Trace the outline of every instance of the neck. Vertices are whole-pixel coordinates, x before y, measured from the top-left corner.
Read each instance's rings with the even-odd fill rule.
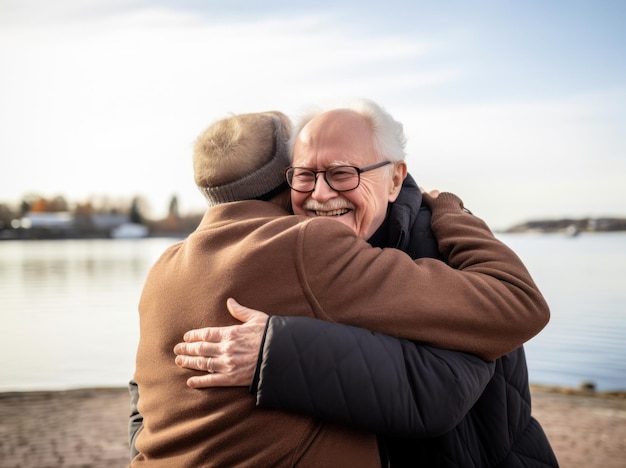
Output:
[[[292,212],[291,205],[291,190],[284,190],[279,193],[268,200],[270,202],[277,205],[282,208],[291,213]]]

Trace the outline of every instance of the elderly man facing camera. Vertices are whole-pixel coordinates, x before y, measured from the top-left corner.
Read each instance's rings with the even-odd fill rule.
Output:
[[[469,412],[454,429],[444,434],[432,434],[426,438],[411,421],[415,414],[406,408],[416,405],[424,419],[429,419],[437,399],[444,399],[454,392],[453,386],[442,393],[426,395],[422,390],[434,378],[423,371],[412,345],[406,342],[397,347],[379,345],[379,336],[358,333],[352,328],[337,324],[292,317],[272,316],[263,338],[267,316],[238,306],[233,314],[249,324],[221,329],[194,330],[185,336],[189,343],[177,345],[178,365],[201,369],[206,356],[212,356],[214,373],[193,377],[188,383],[195,387],[237,385],[249,385],[256,367],[253,386],[259,406],[303,413],[378,432],[382,461],[393,466],[459,466],[470,467],[559,466],[540,424],[532,417],[526,364],[522,343],[530,337],[516,329],[520,314],[482,312],[483,324],[471,311],[466,300],[472,295],[468,290],[458,295],[449,290],[445,298],[424,294],[421,305],[438,313],[441,329],[431,329],[418,340],[435,345],[472,352],[496,361],[496,371]],[[429,226],[429,213],[413,180],[408,176],[396,201],[391,195],[397,179],[405,179],[406,167],[402,161],[404,140],[401,129],[386,112],[373,103],[365,102],[352,108],[330,110],[306,118],[300,126],[293,150],[293,165],[287,172],[294,212],[311,218],[331,218],[347,225],[373,245],[400,248],[415,257],[440,257],[454,267],[467,267],[453,261],[456,247],[440,234],[462,217],[472,216],[459,210],[451,217],[440,217],[435,208],[431,226],[439,242],[438,251]],[[246,344],[240,354],[229,356],[221,354],[220,339]],[[459,244],[471,243],[482,235],[468,230]],[[519,273],[503,270],[498,276],[505,284]],[[404,377],[390,383],[389,369],[399,372]],[[449,300],[452,293],[454,305],[437,309],[436,303]],[[395,312],[388,304],[378,312],[385,317]],[[485,301],[503,305],[498,297],[485,294]],[[345,184],[346,179],[358,180],[361,174],[361,184]],[[412,394],[412,401],[408,403],[398,396]],[[241,364],[234,368],[227,366],[234,359]],[[337,385],[330,385],[325,377],[330,375]]]

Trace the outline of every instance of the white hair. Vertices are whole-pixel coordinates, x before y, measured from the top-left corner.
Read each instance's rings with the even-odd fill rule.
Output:
[[[293,160],[293,146],[298,135],[307,123],[324,112],[339,109],[345,109],[353,111],[366,120],[370,126],[372,133],[372,143],[376,152],[382,160],[387,160],[395,162],[404,160],[406,155],[405,151],[406,139],[403,129],[403,125],[397,121],[382,107],[373,101],[366,99],[358,99],[343,106],[327,108],[314,108],[300,118],[294,128],[290,144],[291,156]]]

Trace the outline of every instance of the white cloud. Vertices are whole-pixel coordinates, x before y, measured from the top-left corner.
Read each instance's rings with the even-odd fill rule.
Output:
[[[437,60],[437,51],[450,50],[450,44],[420,40],[406,34],[372,36],[361,30],[344,27],[339,17],[323,15],[281,15],[260,19],[228,19],[154,7],[143,1],[132,2],[132,9],[119,2],[54,2],[58,16],[45,17],[50,2],[4,1],[0,45],[0,200],[14,200],[27,191],[38,191],[46,195],[66,194],[72,200],[95,194],[127,195],[144,194],[156,210],[164,210],[172,193],[179,193],[182,207],[202,208],[205,204],[192,184],[190,157],[193,139],[208,123],[229,113],[278,109],[294,115],[306,104],[363,96],[379,101],[404,123],[409,140],[409,162],[412,173],[427,187],[453,190],[485,210],[485,217],[500,225],[533,215],[546,198],[561,212],[575,212],[590,196],[579,188],[584,185],[599,195],[598,208],[613,193],[624,195],[620,176],[626,173],[623,156],[624,88],[548,100],[494,99],[479,102],[468,89],[454,106],[455,93],[447,99],[428,99],[431,89],[443,97],[450,88],[459,93],[468,70],[453,62]],[[38,2],[43,5],[34,24],[28,12]],[[533,192],[541,202],[530,202]],[[506,209],[509,203],[520,210]]]
[[[175,14],[157,9],[83,21],[41,26],[35,29],[15,27],[4,31],[0,51],[0,61],[8,71],[0,77],[0,96],[5,104],[0,112],[0,149],[12,162],[2,177],[2,198],[19,196],[22,191],[40,190],[45,193],[67,191],[70,197],[110,190],[132,194],[141,191],[153,199],[156,186],[168,193],[190,182],[188,160],[192,140],[207,123],[230,112],[243,112],[276,108],[289,112],[306,103],[348,94],[369,94],[379,87],[407,88],[455,79],[449,72],[436,70],[420,73],[407,69],[391,75],[384,73],[388,65],[413,60],[423,54],[426,46],[391,37],[377,40],[348,33],[317,17],[276,18],[262,21],[214,22],[184,13]],[[19,171],[23,164],[38,171]]]

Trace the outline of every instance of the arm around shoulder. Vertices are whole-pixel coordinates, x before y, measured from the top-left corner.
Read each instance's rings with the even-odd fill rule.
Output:
[[[387,435],[416,438],[437,436],[452,429],[472,407],[493,375],[494,365],[469,354],[443,350],[375,333],[359,328],[302,317],[286,317],[274,316],[270,319],[261,355],[258,386],[252,389],[256,393],[258,406],[303,413]]]
[[[498,333],[504,334],[511,345],[497,350],[489,357],[495,358],[505,354],[518,347],[541,331],[549,321],[550,313],[548,304],[522,261],[515,252],[495,237],[484,221],[474,215],[465,208],[461,199],[450,193],[441,193],[436,198],[424,193],[424,201],[431,208],[432,216],[431,227],[438,241],[440,252],[450,266],[475,277],[481,276],[488,281],[486,291],[492,290],[494,294],[490,294],[485,297],[497,303],[502,303],[508,299],[515,308],[507,313],[504,306],[501,313],[492,315],[493,321],[490,326],[495,338]]]
[[[517,348],[543,328],[550,316],[547,304],[521,261],[513,251],[497,239],[482,220],[464,211],[460,199],[452,194],[443,193],[436,198],[424,197],[433,212],[432,225],[441,253],[449,263],[427,258],[413,260],[407,255],[395,249],[378,249],[355,237],[350,229],[332,220],[312,219],[301,232],[295,262],[302,289],[316,318],[353,325],[389,335],[430,344],[443,348],[468,352],[489,360],[495,359]]]

